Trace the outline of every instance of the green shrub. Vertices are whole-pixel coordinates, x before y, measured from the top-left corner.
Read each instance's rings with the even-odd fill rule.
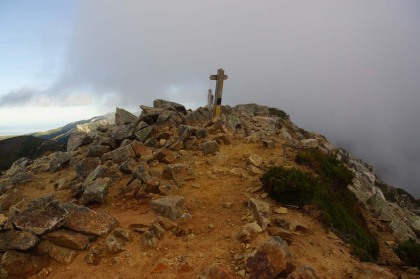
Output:
[[[335,159],[316,150],[304,150],[298,154],[296,160],[300,163],[307,165],[317,173],[317,177],[294,168],[272,167],[261,177],[261,181],[265,190],[270,196],[284,204],[291,204],[300,206],[311,204],[318,206],[321,211],[319,219],[325,226],[334,228],[340,236],[352,245],[354,254],[364,261],[372,261],[377,257],[379,250],[379,246],[376,239],[372,235],[367,227],[366,222],[357,205],[357,200],[353,193],[345,187],[352,181],[353,173],[347,169]]]
[[[283,119],[288,119],[290,118],[288,114],[284,111],[276,108],[270,107],[272,108],[268,108],[271,115],[277,116]]]
[[[402,261],[405,265],[414,266],[418,267],[420,270],[420,244],[415,241],[416,240],[410,239],[398,245],[396,249],[394,250],[398,256]]]

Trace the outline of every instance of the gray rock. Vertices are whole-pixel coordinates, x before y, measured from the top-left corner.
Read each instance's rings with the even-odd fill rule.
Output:
[[[92,143],[92,141],[93,141],[91,136],[85,133],[81,132],[75,132],[77,133],[73,133],[70,137],[67,144],[67,151],[73,151],[82,146]]]
[[[204,142],[202,146],[202,150],[205,155],[209,154],[213,154],[217,152],[219,150],[219,146],[216,141],[211,140],[207,140],[209,141]]]
[[[289,245],[293,242],[294,236],[294,234],[290,231],[289,230],[277,227],[269,227],[268,226],[267,231],[270,236],[278,236],[280,237],[287,242],[288,246]]]
[[[110,174],[110,172],[108,168],[102,165],[99,165],[90,173],[84,181],[83,183],[83,187],[85,187],[94,183],[95,180],[99,178],[104,178],[109,176]]]
[[[65,204],[64,207],[69,213],[69,214],[64,225],[65,228],[78,232],[100,236],[107,235],[111,231],[118,226],[118,221],[113,215],[103,212],[96,212],[86,207],[80,207],[73,204]]]
[[[247,258],[246,262],[246,266],[249,271],[251,278],[262,278],[260,279],[277,278],[282,273],[288,274],[295,268],[293,259],[288,246],[286,242],[279,237],[271,237],[270,239],[264,242]]]
[[[117,107],[116,109],[115,116],[115,123],[117,126],[122,125],[128,124],[135,123],[138,121],[138,117],[131,113],[123,109]]]
[[[57,245],[71,249],[78,250],[82,250],[86,249],[86,248],[89,243],[89,238],[86,236],[82,234],[67,230],[58,230],[45,234],[43,237],[47,240]]]
[[[187,110],[186,109],[183,105],[173,102],[160,99],[157,99],[153,101],[153,104],[154,108],[160,108],[164,109],[173,108],[177,111],[185,115],[187,114]]]
[[[304,139],[299,142],[301,143],[303,147],[311,148],[315,148],[318,147],[318,140],[316,139]]]
[[[108,252],[112,253],[110,254],[115,254],[120,253],[126,250],[125,247],[126,243],[123,239],[115,237],[114,235],[110,235],[106,238],[105,242]]]
[[[264,147],[270,149],[274,149],[275,147],[274,141],[270,140],[262,140],[262,143]]]
[[[178,188],[176,185],[174,185],[168,184],[170,185],[165,185],[159,186],[159,194],[163,195],[164,196],[176,195],[177,194],[179,189]]]
[[[133,177],[138,179],[145,184],[154,188],[155,190],[149,192],[156,192],[158,191],[158,187],[160,184],[160,180],[155,177],[151,176],[149,171],[146,169],[144,165],[140,165],[136,167],[133,172]]]
[[[249,203],[250,206],[255,219],[264,231],[270,222],[269,219],[269,212],[270,214],[269,208],[269,204],[265,202],[250,198]]]
[[[162,176],[165,179],[174,180],[178,182],[184,181],[187,180],[192,179],[195,177],[194,173],[192,169],[189,165],[185,164],[171,164],[173,165],[169,165],[165,166],[163,171]]]
[[[49,167],[50,172],[55,172],[65,165],[66,164],[70,162],[71,158],[71,154],[68,152],[55,152],[49,156],[50,160],[50,169]]]
[[[132,174],[135,167],[136,167],[137,163],[134,159],[130,158],[129,159],[125,161],[119,165],[119,170],[123,173],[128,174]]]
[[[58,201],[50,197],[43,197],[45,198],[40,198],[31,202],[27,208],[16,215],[12,217],[12,221],[15,226],[19,229],[35,233],[35,234],[40,235],[44,233],[60,227],[64,222],[67,216],[67,212],[58,202]]]
[[[64,263],[71,263],[75,258],[78,254],[78,252],[74,250],[60,246],[56,245],[48,240],[44,240],[40,242],[40,243],[37,247],[37,252],[42,255],[46,255],[54,259],[59,262]]]
[[[90,158],[86,158],[81,161],[75,166],[77,177],[85,178],[93,171],[94,171],[101,162],[99,158],[95,157],[88,157]]]
[[[128,125],[123,125],[115,126],[113,129],[111,134],[112,138],[119,142],[120,142],[126,139],[133,139],[134,137],[134,128],[133,124],[126,124]]]
[[[287,276],[287,279],[319,279],[321,278],[317,275],[315,270],[311,267],[306,265],[302,265],[302,266],[297,267],[294,271]]]
[[[31,232],[13,230],[4,231],[0,232],[0,251],[17,250],[25,251],[35,246],[39,242],[39,238]]]
[[[126,145],[128,146],[123,146],[116,149],[110,152],[111,156],[113,162],[118,164],[123,162],[130,158],[134,159],[135,157],[136,159],[136,154],[131,145]]]
[[[95,180],[92,184],[87,185],[84,190],[81,199],[81,203],[83,204],[96,203],[105,203],[105,199],[107,194],[108,194],[110,183],[110,178],[100,178]]]
[[[237,236],[238,240],[243,243],[248,243],[252,241],[256,236],[257,234],[262,233],[262,228],[255,222],[251,223],[249,223],[244,225],[240,230]]]
[[[8,251],[2,256],[1,267],[1,278],[28,278],[32,275],[37,273],[41,270],[49,265],[49,261],[42,257],[20,252],[14,251]]]
[[[87,157],[100,157],[104,154],[110,151],[111,151],[110,147],[105,145],[91,144],[88,148],[88,152]]]
[[[157,199],[151,201],[151,206],[154,211],[159,214],[172,220],[176,220],[178,218],[186,211],[184,198],[179,196],[168,196]]]
[[[256,103],[252,103],[250,104],[243,104],[235,106],[234,109],[236,112],[250,114],[248,115],[261,116],[268,116],[271,114],[270,113],[267,106],[263,106],[255,104]]]
[[[156,128],[156,126],[150,126],[146,127],[136,131],[135,134],[136,137],[139,141],[144,143],[148,139],[154,134],[155,134]]]

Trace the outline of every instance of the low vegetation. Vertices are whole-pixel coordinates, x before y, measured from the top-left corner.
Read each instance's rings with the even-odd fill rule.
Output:
[[[280,118],[284,119],[288,119],[290,118],[288,114],[284,111],[277,108],[276,108],[270,107],[272,108],[268,108],[271,115],[280,117]]]
[[[413,266],[418,267],[420,270],[420,244],[415,241],[416,240],[410,239],[406,241],[399,244],[395,250],[396,253],[402,261],[404,265]]]
[[[321,210],[320,221],[327,227],[331,227],[337,231],[340,236],[352,245],[354,254],[364,261],[372,261],[376,259],[379,251],[379,246],[376,239],[372,235],[367,227],[365,220],[358,207],[356,198],[353,194],[346,186],[352,181],[353,173],[332,157],[325,154],[316,149],[309,149],[300,152],[296,157],[297,163],[307,166],[317,174],[315,175],[293,168],[286,168],[278,166],[270,168],[261,178],[265,190],[275,199],[285,204],[291,204],[300,206],[309,205],[315,205]]]

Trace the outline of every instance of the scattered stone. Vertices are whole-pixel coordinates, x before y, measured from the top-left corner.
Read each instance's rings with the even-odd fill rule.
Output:
[[[270,222],[268,218],[269,218],[269,204],[265,202],[250,198],[249,203],[250,206],[252,210],[253,215],[258,224],[260,225],[263,230],[265,230],[267,226]]]
[[[27,278],[34,274],[38,272],[49,265],[49,261],[42,257],[15,251],[8,251],[2,256],[1,267],[1,271],[0,276],[3,278]]]
[[[135,135],[138,140],[143,143],[155,132],[156,128],[155,126],[149,126],[144,128],[143,128],[135,132]]]
[[[35,246],[39,242],[39,238],[31,232],[12,230],[9,230],[0,232],[0,251],[17,250],[24,251],[29,249]]]
[[[253,165],[250,166],[250,171],[252,175],[255,175],[260,176],[264,173],[263,172],[262,170],[258,168]]]
[[[165,231],[162,226],[158,223],[154,223],[150,226],[150,230],[152,230],[158,239],[159,239],[163,238]]]
[[[134,140],[131,144],[131,146],[133,149],[137,157],[138,157],[147,161],[151,159],[153,154],[151,149],[145,145],[143,143],[136,140]]]
[[[135,123],[138,121],[138,117],[131,113],[123,109],[117,107],[116,109],[115,116],[115,124],[118,125],[122,125]]]
[[[250,163],[254,166],[258,168],[261,167],[261,166],[263,162],[263,158],[260,156],[255,154],[251,154],[248,159],[249,163]]]
[[[154,211],[159,214],[172,220],[175,220],[181,216],[184,213],[185,209],[186,211],[184,198],[179,196],[168,196],[157,199],[151,201],[151,206]]]
[[[232,206],[232,203],[228,202],[224,202],[223,205],[223,207],[228,209],[232,208],[233,204]]]
[[[306,233],[309,232],[309,228],[306,226],[296,221],[291,221],[289,224],[289,229],[294,232]]]
[[[15,226],[19,229],[32,232],[38,235],[40,235],[46,232],[60,227],[64,222],[67,216],[67,212],[59,203],[59,202],[51,197],[44,197],[33,201],[29,204],[27,208],[16,215],[12,217],[12,221]]]
[[[134,159],[130,158],[129,159],[125,161],[119,165],[119,170],[123,173],[128,174],[132,174],[135,167],[136,167],[137,163]]]
[[[75,166],[77,176],[82,178],[86,178],[92,171],[96,169],[98,165],[100,165],[101,162],[99,158],[95,157],[89,157],[82,160],[82,161]]]
[[[82,234],[67,230],[56,230],[58,231],[51,232],[45,235],[44,238],[53,243],[57,245],[71,249],[78,250],[82,250],[86,249],[86,248],[89,243],[89,238],[86,236]]]
[[[43,268],[42,270],[38,272],[37,277],[41,278],[45,278],[49,276],[48,275],[52,272],[52,268]]]
[[[50,165],[49,170],[51,173],[55,172],[61,168],[65,165],[69,163],[71,159],[71,156],[69,152],[57,152],[53,153],[49,156],[50,160]]]
[[[204,154],[205,155],[209,154],[213,154],[219,151],[219,146],[216,141],[211,140],[207,140],[209,141],[204,142],[202,146],[202,150]]]
[[[145,232],[143,238],[142,237],[142,242],[143,246],[153,248],[157,247],[158,240],[154,232],[150,230],[149,230]]]
[[[189,165],[185,164],[171,164],[173,165],[169,165],[165,166],[163,171],[162,176],[165,179],[174,180],[178,182],[181,182],[187,180],[192,179],[195,177],[194,173],[192,169]]]
[[[318,140],[316,139],[304,139],[299,142],[301,143],[303,147],[311,148],[315,148],[318,147]]]
[[[361,262],[363,263],[359,263],[348,270],[347,271],[349,278],[356,279],[368,279],[372,278],[391,279],[395,279],[398,277],[394,275],[389,271],[389,270],[383,267],[381,267],[372,263],[367,263]]]
[[[40,243],[37,247],[37,252],[41,254],[42,255],[47,255],[52,258],[62,263],[70,263],[74,260],[78,253],[77,251],[60,246],[56,245],[48,240],[44,240],[40,242]]]
[[[0,214],[0,227],[4,227],[3,226],[6,222],[8,219],[8,217],[3,214]]]
[[[286,214],[288,213],[288,209],[285,207],[277,207],[279,208],[275,208],[273,211],[274,213],[281,214]]]
[[[170,231],[178,226],[177,223],[169,219],[162,216],[159,216],[156,220],[162,227],[165,231]]]
[[[64,227],[72,230],[78,232],[100,236],[107,235],[111,231],[118,226],[118,220],[114,216],[104,212],[96,212],[86,207],[80,207],[73,204],[66,204],[65,208],[69,213]]]
[[[319,275],[318,277],[315,270],[311,267],[306,265],[302,265],[302,266],[297,267],[293,272],[288,275],[287,279],[320,279]]]
[[[263,230],[262,229],[256,222],[252,222],[252,223],[245,224],[240,230],[237,236],[238,240],[242,243],[248,243],[252,241],[258,233],[262,233]]]
[[[115,237],[123,240],[124,241],[129,242],[131,239],[131,235],[130,231],[122,229],[123,228],[115,228],[112,233]]]
[[[267,231],[270,236],[278,236],[280,237],[287,242],[288,245],[290,245],[293,241],[294,236],[292,232],[288,230],[282,228],[276,227],[269,227],[268,226]]]
[[[110,235],[106,238],[105,243],[105,244],[108,250],[111,254],[115,254],[120,253],[126,250],[124,246],[125,246],[126,242],[122,239],[121,238],[117,238],[115,235]]]
[[[229,272],[227,268],[218,264],[213,264],[203,271],[198,277],[198,279],[233,279],[236,277],[231,273]]]
[[[165,185],[163,186],[159,186],[159,193],[164,196],[168,196],[177,194],[178,190],[179,190],[177,186],[175,185]]]
[[[99,158],[104,154],[111,151],[109,146],[102,145],[96,144],[90,144],[88,148],[88,152],[87,157],[99,157]]]
[[[262,140],[262,143],[264,147],[270,149],[274,149],[275,147],[274,141],[270,140]]]
[[[85,187],[94,183],[95,180],[100,178],[104,178],[108,176],[109,176],[110,172],[107,167],[103,166],[104,165],[99,165],[98,167],[89,174],[83,183],[84,188]]]
[[[233,168],[228,172],[231,174],[235,176],[243,178],[243,177],[247,177],[247,171],[245,169],[241,168]]]
[[[108,178],[101,178],[97,179],[91,184],[86,186],[81,198],[81,203],[83,204],[96,203],[101,203],[101,204],[105,203],[105,199],[109,189],[110,183],[110,178],[106,177]]]
[[[263,243],[247,258],[246,263],[247,270],[249,270],[251,278],[276,278],[280,276],[280,274],[284,273],[288,274],[295,268],[292,257],[287,244],[284,240],[279,237],[271,237],[270,239]]]
[[[131,145],[126,145],[128,146],[123,146],[116,149],[110,152],[111,156],[113,162],[118,164],[123,162],[131,158],[133,159],[136,158],[136,154]]]
[[[127,124],[125,125],[121,125],[115,126],[112,130],[111,135],[113,139],[117,141],[117,143],[121,142],[127,139],[134,139],[134,135],[133,131],[134,127],[133,124]]]
[[[176,159],[176,157],[174,153],[170,150],[166,148],[161,148],[154,154],[152,159],[164,163],[169,164],[173,163]]]
[[[81,132],[76,132],[71,135],[67,143],[67,151],[73,151],[77,149],[78,147],[86,145],[92,143],[92,139],[91,136],[85,133]]]

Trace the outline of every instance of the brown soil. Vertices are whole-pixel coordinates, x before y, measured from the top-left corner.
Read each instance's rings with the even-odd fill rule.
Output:
[[[196,178],[180,185],[179,195],[185,197],[191,219],[177,222],[190,234],[178,236],[168,231],[159,242],[157,249],[145,248],[141,245],[141,234],[133,231],[133,239],[126,247],[126,251],[116,255],[105,255],[101,263],[97,266],[86,264],[83,258],[95,247],[100,248],[104,240],[100,239],[85,251],[81,252],[71,264],[66,265],[52,261],[50,267],[52,271],[47,277],[52,278],[196,278],[205,268],[214,263],[222,263],[234,272],[233,256],[250,250],[269,237],[266,233],[260,234],[248,247],[237,240],[236,236],[241,226],[247,223],[246,218],[249,213],[246,203],[250,197],[261,199],[261,192],[251,194],[249,189],[261,186],[257,176],[249,175],[246,179],[228,172],[233,168],[246,168],[246,162],[243,158],[243,154],[255,153],[263,157],[267,165],[272,161],[286,165],[294,165],[293,161],[289,161],[285,158],[283,149],[279,146],[274,149],[266,149],[258,144],[250,143],[241,143],[223,146],[218,154],[228,155],[228,161],[223,164],[210,165],[206,162],[213,155],[203,156],[196,152],[187,152],[176,162],[186,162],[194,166]],[[289,210],[289,214],[277,215],[288,221],[298,222],[309,228],[308,232],[296,234],[290,248],[297,265],[304,264],[312,266],[321,278],[345,278],[346,270],[359,262],[350,255],[348,246],[332,233],[326,232],[320,223],[299,210]],[[157,217],[150,208],[147,200],[130,200],[120,201],[113,197],[103,206],[94,210],[104,210],[113,214],[119,219],[121,227],[127,229],[130,224],[151,224]],[[60,177],[73,175],[67,168],[54,174],[37,174],[38,181],[30,185],[35,187],[22,187],[24,195],[40,196],[52,191],[55,181]],[[113,184],[111,194],[116,192],[128,182],[130,175],[127,176]],[[266,198],[273,208],[281,206],[274,201]],[[224,208],[223,202],[233,203],[231,208]],[[68,198],[70,193],[63,192],[63,199]],[[161,169],[158,165],[156,172]],[[272,212],[272,217],[277,216]],[[35,274],[32,278],[38,278]]]

